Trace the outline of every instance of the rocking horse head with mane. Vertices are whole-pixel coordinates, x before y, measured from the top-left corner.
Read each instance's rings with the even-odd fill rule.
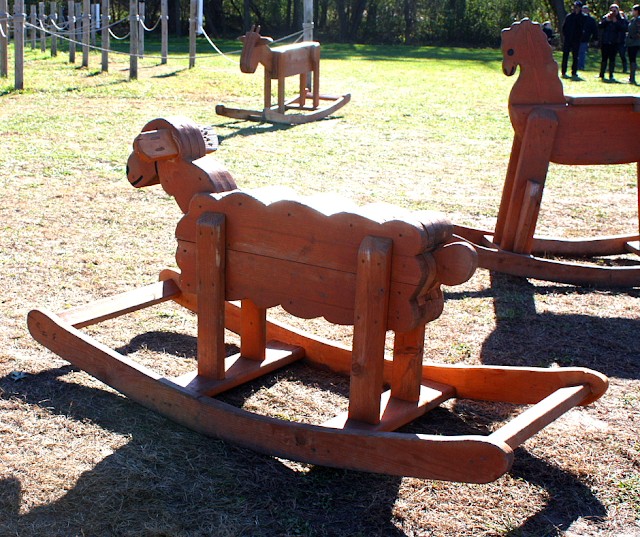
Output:
[[[518,66],[520,67],[520,74],[510,93],[509,104],[566,104],[562,83],[558,75],[558,67],[552,55],[552,50],[542,29],[541,25],[526,18],[521,21],[513,23],[510,28],[503,29],[501,33],[503,60],[502,65],[503,71],[506,76],[514,75]]]

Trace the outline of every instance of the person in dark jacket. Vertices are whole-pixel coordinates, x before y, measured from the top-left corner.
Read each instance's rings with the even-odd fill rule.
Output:
[[[620,48],[621,43],[625,37],[627,24],[625,20],[620,17],[619,8],[618,4],[612,4],[608,13],[603,17],[599,24],[601,32],[601,65],[599,77],[604,80],[605,72],[608,64],[609,80],[613,80],[613,75],[615,68],[615,60]]]
[[[594,43],[594,46],[598,47],[598,25],[596,20],[590,14],[588,5],[582,5],[582,12],[586,19],[580,45],[578,60],[578,70],[585,70],[585,63],[586,55],[590,41],[593,39]]]
[[[636,81],[635,77],[637,64],[636,63],[637,54],[640,49],[640,5],[633,5],[632,16],[629,22],[628,29],[628,33],[625,41],[629,57],[630,67],[630,74],[629,83],[636,85]]]
[[[578,59],[580,44],[583,33],[586,18],[582,13],[582,1],[576,0],[573,4],[573,12],[566,16],[565,20],[562,27],[563,45],[562,67],[561,68],[563,77],[566,77],[569,55],[570,52],[572,56],[572,66],[571,70],[573,78],[577,76],[578,66]]]

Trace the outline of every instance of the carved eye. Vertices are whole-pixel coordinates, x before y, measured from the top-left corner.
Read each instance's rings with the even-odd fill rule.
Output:
[[[509,56],[513,56],[514,55],[514,51],[513,49],[509,49],[507,52],[508,57]]]

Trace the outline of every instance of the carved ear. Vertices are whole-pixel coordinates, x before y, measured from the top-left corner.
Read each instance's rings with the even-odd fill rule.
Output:
[[[244,43],[246,36],[244,35],[237,37],[238,40]]]

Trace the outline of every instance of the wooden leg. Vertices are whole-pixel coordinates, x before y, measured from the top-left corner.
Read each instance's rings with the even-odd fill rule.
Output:
[[[501,199],[493,240],[495,244],[500,244],[502,237],[505,223],[513,188],[520,152],[522,141],[516,134],[514,136],[511,153]]]
[[[639,230],[639,236],[640,234],[640,162],[638,162],[637,165],[637,186],[638,206],[638,210]]]
[[[306,73],[302,73],[300,76],[300,81],[299,88],[300,92],[299,103],[300,108],[303,108],[305,105],[307,91],[306,78]]]
[[[536,218],[540,207],[543,189],[539,183],[531,180],[526,184],[519,221],[516,230],[513,252],[529,254],[532,248],[534,231],[535,231]]]
[[[393,243],[391,239],[367,236],[361,244],[358,256],[358,267],[356,280],[355,315],[352,360],[350,380],[349,418],[375,425],[379,423],[383,382],[384,354],[388,309],[392,247]]]
[[[271,71],[265,69],[264,76],[264,108],[268,110],[271,106]]]
[[[556,115],[552,110],[544,109],[533,110],[528,119],[520,152],[519,159],[500,244],[501,249],[508,251],[513,251],[518,225],[521,215],[527,182],[532,180],[540,184],[541,191],[544,187],[558,123]],[[535,229],[539,210],[535,209],[526,228],[531,237],[527,236],[518,239],[519,243],[526,244],[531,242]]]
[[[285,113],[285,106],[284,104],[285,100],[285,78],[280,72],[278,75],[278,111],[281,115]]]
[[[313,103],[314,110],[315,109],[319,108],[320,97],[319,90],[319,56],[317,62],[313,71]]]
[[[198,307],[198,340],[197,344],[198,364],[198,375],[219,380],[225,377],[225,347],[224,338],[225,316],[225,215],[218,213],[203,213],[197,221],[196,248],[197,254],[196,264]]]
[[[393,358],[391,392],[391,396],[405,401],[418,402],[420,395],[420,389],[422,377],[422,363],[424,347],[425,325],[423,324],[412,331],[408,333],[402,334],[396,333],[395,336]]]
[[[251,300],[241,300],[241,356],[254,360],[261,361],[265,359],[267,337],[266,336],[267,325],[266,320],[266,309],[256,307]]]

